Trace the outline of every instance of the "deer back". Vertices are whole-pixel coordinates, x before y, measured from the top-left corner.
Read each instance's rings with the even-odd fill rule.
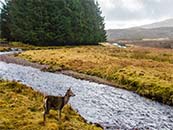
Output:
[[[64,97],[56,96],[46,96],[45,99],[46,100],[48,109],[62,110],[61,109],[63,108],[64,104]]]

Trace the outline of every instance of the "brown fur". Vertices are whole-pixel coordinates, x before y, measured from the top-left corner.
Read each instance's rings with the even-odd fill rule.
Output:
[[[70,88],[69,88],[66,93],[65,96],[53,96],[49,95],[44,97],[44,111],[43,118],[45,123],[46,119],[46,114],[49,114],[50,109],[57,110],[59,111],[59,119],[61,119],[61,111],[63,108],[68,102],[71,96],[75,96],[75,95],[71,90]]]

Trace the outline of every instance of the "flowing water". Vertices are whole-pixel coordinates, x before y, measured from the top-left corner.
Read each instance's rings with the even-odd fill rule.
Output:
[[[22,52],[22,50],[17,48],[10,48],[10,50],[5,52],[1,52],[0,50],[0,55],[5,55],[18,53]]]
[[[56,74],[47,72],[43,72],[37,69],[30,67],[25,67],[20,65],[12,64],[8,64],[4,62],[0,62],[0,78],[5,79],[18,81],[44,93],[54,95],[63,95],[70,86],[76,95],[70,99],[70,103],[74,109],[76,109],[87,121],[101,124],[106,130],[110,129],[111,130],[119,129],[126,130],[137,128],[141,130],[145,129],[154,130],[173,130],[173,107],[172,107],[158,103],[142,97],[132,92],[112,87],[105,85],[87,81],[78,79],[68,76],[61,74]]]

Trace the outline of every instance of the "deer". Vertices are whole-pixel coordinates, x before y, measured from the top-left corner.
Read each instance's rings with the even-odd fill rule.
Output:
[[[49,114],[49,112],[51,109],[54,110],[58,110],[59,112],[59,121],[61,118],[61,111],[63,108],[68,102],[71,96],[72,97],[76,95],[72,92],[71,88],[69,88],[65,94],[64,96],[54,96],[48,95],[44,97],[44,106],[43,119],[45,124],[46,120],[46,114]]]

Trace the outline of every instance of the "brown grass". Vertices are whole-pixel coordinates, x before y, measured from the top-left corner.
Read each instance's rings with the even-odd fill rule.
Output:
[[[0,80],[0,130],[53,130],[101,130],[101,128],[94,126],[96,125],[87,124],[83,118],[78,114],[68,105],[65,106],[62,113],[62,117],[61,121],[57,120],[57,116],[58,118],[57,112],[52,110],[47,118],[47,121],[45,126],[43,123],[43,118],[42,114],[43,110],[43,97],[41,93],[33,91],[32,89],[27,87],[27,86],[13,82],[9,82]]]
[[[10,49],[11,48],[7,47],[0,46],[0,52],[9,51]]]
[[[123,49],[118,48],[114,47],[92,46],[82,46],[80,47],[64,48],[56,49],[52,50],[52,49],[47,50],[27,51],[19,55],[21,57],[29,60],[33,62],[37,62],[42,64],[46,64],[50,65],[49,71],[62,70],[71,70],[86,74],[91,75],[97,76],[113,82],[117,84],[123,85],[124,88],[134,91],[140,94],[167,104],[173,104],[173,50],[165,49],[145,48],[139,47]]]

